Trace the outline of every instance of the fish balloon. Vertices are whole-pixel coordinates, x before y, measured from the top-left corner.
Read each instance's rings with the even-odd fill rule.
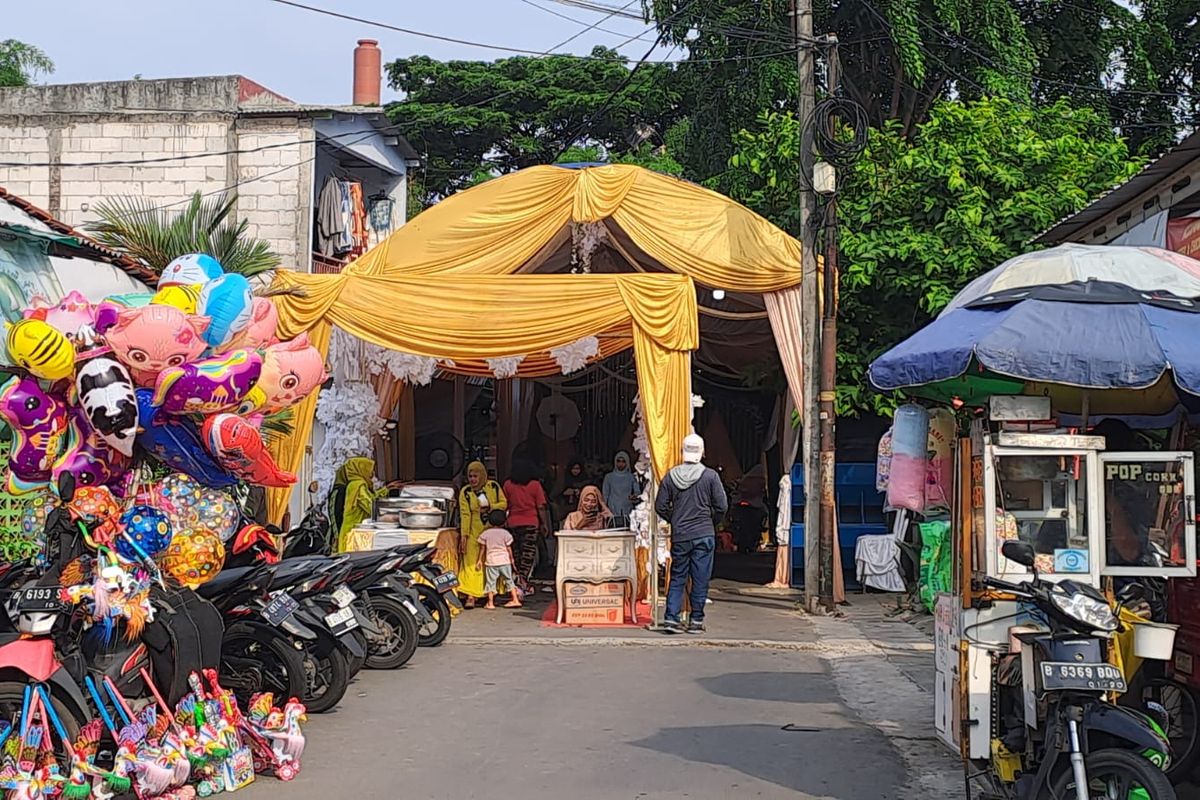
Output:
[[[269,454],[258,430],[245,420],[234,414],[222,413],[213,415],[205,420],[202,430],[202,438],[209,451],[221,466],[231,474],[246,481],[268,487],[286,487],[295,483],[296,476],[279,468]]]

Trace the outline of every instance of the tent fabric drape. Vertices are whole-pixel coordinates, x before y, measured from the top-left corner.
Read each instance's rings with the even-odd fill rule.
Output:
[[[798,286],[763,295],[775,341],[786,378],[791,399],[798,409],[803,406],[803,343],[801,327],[801,293]]]
[[[362,274],[353,267],[339,276],[278,272],[275,287],[304,290],[276,295],[280,338],[290,338],[306,330],[320,331],[319,345],[327,352],[331,324],[376,345],[428,357],[478,363],[482,359],[526,355],[532,369],[521,363],[520,375],[554,364],[545,352],[590,335],[602,335],[602,354],[634,346],[643,391],[651,453],[656,473],[660,476],[676,463],[691,417],[690,353],[698,344],[698,318],[694,284],[688,276],[659,274],[623,275],[588,275],[440,276],[437,281],[419,278]],[[297,409],[295,433],[274,450],[281,469],[298,469],[311,428],[316,393]],[[272,502],[272,519],[280,519],[287,493]]]
[[[293,429],[290,435],[273,439],[268,444],[277,464],[284,470],[298,474],[311,438],[319,391],[313,391],[293,408]],[[292,491],[291,487],[266,488],[266,496],[268,517],[271,522],[277,524],[281,522],[286,511]],[[320,351],[323,357],[327,357],[332,330],[331,326],[326,320],[318,319],[308,329],[310,343]],[[281,298],[276,298],[277,304]]]
[[[378,275],[505,275],[517,273],[571,222],[585,223],[611,219],[637,247],[671,271],[689,275],[701,284],[752,293],[777,291],[800,283],[800,244],[759,215],[724,196],[694,184],[630,165],[608,165],[578,169],[541,165],[497,178],[449,197],[425,211],[354,263],[355,271]]]

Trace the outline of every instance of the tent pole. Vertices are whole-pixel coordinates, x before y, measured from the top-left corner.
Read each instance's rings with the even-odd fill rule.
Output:
[[[648,568],[650,585],[650,629],[656,629],[660,626],[662,621],[659,615],[659,586],[657,556],[659,533],[659,523],[655,508],[657,488],[652,469],[648,494],[649,512],[648,517],[650,528],[650,547]]]

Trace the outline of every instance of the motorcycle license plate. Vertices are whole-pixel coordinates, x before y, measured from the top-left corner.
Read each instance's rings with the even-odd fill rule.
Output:
[[[299,603],[289,594],[285,592],[279,592],[270,598],[262,611],[262,615],[270,624],[277,626],[281,624],[299,607]]]
[[[414,617],[418,617],[420,612],[416,605],[409,599],[406,598],[401,600],[403,605]]]
[[[346,607],[325,615],[324,620],[331,630],[336,635],[340,635],[358,627],[353,608]]]
[[[455,572],[448,571],[434,577],[432,583],[435,589],[442,593],[448,592],[455,588],[459,585],[459,580]]]
[[[1087,664],[1064,662],[1042,662],[1041,667],[1044,690],[1083,690],[1124,692],[1127,687],[1121,672],[1116,667],[1106,664]]]
[[[35,587],[22,590],[18,593],[16,607],[19,612],[54,612],[61,611],[66,607],[60,597],[60,587],[54,586],[52,587]]]
[[[339,607],[343,609],[350,605],[354,601],[356,597],[355,593],[345,585],[338,587],[333,593],[333,598]]]

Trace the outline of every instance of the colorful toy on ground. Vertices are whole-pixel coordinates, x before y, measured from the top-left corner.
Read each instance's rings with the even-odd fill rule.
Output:
[[[159,287],[165,287],[179,285],[201,285],[222,276],[224,271],[219,261],[208,254],[188,254],[173,259],[163,270],[158,283]]]
[[[68,426],[67,410],[64,402],[58,397],[43,390],[34,376],[12,376],[0,386],[0,416],[10,427],[13,437],[10,449],[6,486],[9,494],[24,494],[46,486],[49,481],[53,464],[61,449]]]
[[[244,419],[234,414],[223,413],[211,416],[206,420],[202,429],[202,439],[209,451],[225,470],[242,479],[259,485],[279,487],[292,485],[297,480],[294,474],[280,470],[270,456],[258,430]]]
[[[118,312],[116,324],[107,332],[106,338],[116,358],[128,367],[138,386],[153,388],[160,374],[167,369],[179,367],[199,357],[208,346],[201,336],[209,325],[206,317],[189,315],[170,305],[151,305],[140,308],[124,309]]]
[[[138,425],[138,408],[131,377],[125,367],[114,358],[111,351],[91,329],[81,331],[81,347],[75,381],[78,404],[82,407],[91,426],[110,445],[125,456],[132,456],[134,440]]]
[[[8,326],[6,343],[9,356],[14,364],[43,379],[53,381],[69,377],[75,369],[76,352],[73,344],[64,334],[43,320],[30,318]]]
[[[223,355],[164,370],[159,377],[154,391],[153,405],[161,407],[167,414],[211,414],[237,407],[260,378],[263,358],[255,352],[247,350],[236,350]]]
[[[198,313],[211,318],[211,323],[204,336],[209,345],[217,350],[228,344],[233,337],[248,326],[251,320],[253,295],[249,283],[242,275],[231,273],[205,283],[201,290],[197,307]]]
[[[258,411],[272,413],[294,405],[327,379],[323,359],[319,350],[310,344],[306,334],[302,334],[291,340],[272,345],[265,350],[261,375],[257,384],[239,408],[239,413]]]
[[[307,720],[305,706],[294,698],[289,699],[282,710],[273,705],[273,695],[268,693],[254,695],[250,701],[247,714],[242,716],[239,728],[252,746],[255,756],[255,768],[257,772],[271,771],[281,780],[288,781],[294,779],[299,772],[306,740],[301,728],[301,723]]]
[[[176,471],[187,474],[203,485],[214,487],[228,487],[237,483],[237,479],[230,475],[215,462],[203,446],[192,422],[184,417],[170,415],[153,403],[153,391],[146,389],[138,389],[135,394],[138,400],[140,428],[136,442],[148,453],[161,463]]]
[[[75,341],[84,327],[92,327],[95,323],[95,307],[78,291],[72,290],[57,303],[51,303],[41,296],[32,298],[30,307],[24,312],[25,319],[34,319],[43,321],[66,336],[68,340]]]

